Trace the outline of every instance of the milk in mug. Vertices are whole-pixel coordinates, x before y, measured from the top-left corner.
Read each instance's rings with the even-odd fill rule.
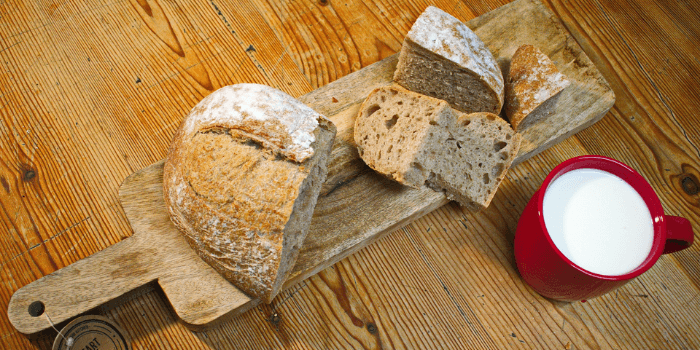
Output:
[[[546,191],[543,202],[543,215],[547,231],[557,247],[567,258],[580,267],[590,272],[609,276],[622,275],[632,271],[644,261],[651,251],[654,234],[652,217],[643,199],[633,187],[615,175],[598,169],[583,168],[567,172],[551,182]]]

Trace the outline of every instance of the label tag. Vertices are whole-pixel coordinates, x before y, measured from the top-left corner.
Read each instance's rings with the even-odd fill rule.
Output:
[[[61,330],[61,334],[58,334],[53,345],[53,350],[131,350],[131,342],[127,335],[121,328],[106,317],[95,315],[86,315],[78,318],[72,321]]]

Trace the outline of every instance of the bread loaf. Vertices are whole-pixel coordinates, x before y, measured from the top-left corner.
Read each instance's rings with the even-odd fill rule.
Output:
[[[560,72],[549,57],[533,46],[529,45],[524,45],[519,47],[512,57],[505,90],[506,96],[505,112],[511,124],[516,131],[521,132],[535,123],[547,118],[553,111],[561,92],[570,85],[570,81]]]
[[[503,76],[492,54],[474,32],[463,23],[449,14],[433,6],[429,6],[416,21],[404,40],[394,77],[395,82],[412,91],[447,101],[454,108],[466,113],[481,112],[499,113],[503,104],[504,94]]]
[[[170,146],[164,168],[164,198],[172,221],[198,255],[224,277],[250,296],[269,303],[279,291],[294,264],[309,227],[318,194],[326,176],[326,165],[336,132],[335,126],[326,118],[285,93],[269,87],[255,84],[239,84],[222,88],[212,93],[195,106],[182,123]]]
[[[374,90],[363,103],[355,122],[354,137],[359,154],[366,164],[376,171],[403,184],[417,188],[426,184],[434,190],[444,191],[447,196],[474,211],[487,207],[516,155],[520,144],[520,134],[515,133],[505,121],[494,114],[482,112],[467,114],[455,111],[444,101],[409,91],[398,86],[389,86]]]

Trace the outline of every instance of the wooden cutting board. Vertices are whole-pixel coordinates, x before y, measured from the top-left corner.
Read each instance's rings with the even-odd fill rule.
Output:
[[[178,316],[190,327],[200,328],[242,313],[258,304],[221,277],[195,254],[170,222],[163,200],[161,184],[163,161],[131,174],[122,185],[118,194],[134,232],[131,237],[23,287],[13,295],[8,308],[9,319],[20,332],[27,334],[35,333],[51,327],[44,318],[34,316],[45,310],[56,324],[109,302],[117,302],[127,293],[149,283],[158,283]],[[446,203],[444,195],[427,189],[412,189],[387,180],[371,171],[358,156],[352,137],[354,120],[361,103],[371,90],[391,83],[398,56],[394,55],[303,96],[299,99],[336,123],[338,131],[329,166],[329,174],[318,201],[310,230],[291,276],[285,284],[287,288],[333,264],[374,241],[383,234],[394,230]],[[521,44],[532,44],[551,57],[560,70],[573,81],[562,93],[554,117],[527,130],[523,135],[523,143],[515,164],[521,162],[598,121],[614,104],[614,94],[605,80],[560,21],[543,5],[535,0],[519,0],[473,19],[466,24],[483,39],[502,67],[508,67],[511,56]]]

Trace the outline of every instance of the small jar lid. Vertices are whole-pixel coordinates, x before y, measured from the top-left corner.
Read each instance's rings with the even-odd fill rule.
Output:
[[[87,349],[94,350],[131,350],[131,342],[128,336],[123,330],[111,320],[105,317],[96,315],[88,315],[77,318],[64,327],[55,340],[53,346],[53,350],[83,350]]]

